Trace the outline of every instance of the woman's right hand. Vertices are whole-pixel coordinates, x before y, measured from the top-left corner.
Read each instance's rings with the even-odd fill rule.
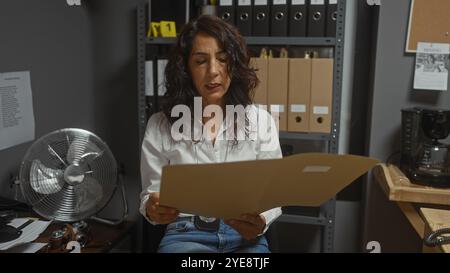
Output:
[[[178,217],[179,213],[179,211],[174,208],[159,205],[159,192],[152,192],[154,193],[150,193],[150,195],[149,199],[147,203],[146,210],[147,217],[148,217],[153,221],[159,224],[167,224],[172,222]]]

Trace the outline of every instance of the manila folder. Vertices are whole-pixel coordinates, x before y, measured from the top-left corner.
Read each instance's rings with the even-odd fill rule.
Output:
[[[272,208],[284,206],[319,206],[333,197],[340,191],[377,164],[378,160],[362,156],[312,153],[306,153],[286,157],[281,159],[257,160],[225,163],[170,165],[164,167],[162,173],[160,195],[160,204],[166,206],[177,208],[180,212],[225,219],[238,217],[244,213],[261,213]]]

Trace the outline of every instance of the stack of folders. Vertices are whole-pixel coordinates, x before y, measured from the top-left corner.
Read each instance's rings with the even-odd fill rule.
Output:
[[[309,37],[336,37],[337,7],[338,0],[218,0],[217,16],[228,22],[237,26],[243,36],[280,36]]]
[[[255,91],[254,104],[265,106],[271,112],[274,117],[278,116],[278,125],[280,131],[311,133],[331,133],[332,113],[333,73],[334,60],[326,58],[252,58],[251,61],[252,66],[256,71],[260,83]]]

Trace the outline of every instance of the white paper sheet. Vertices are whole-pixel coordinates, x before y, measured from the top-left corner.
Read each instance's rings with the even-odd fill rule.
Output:
[[[8,148],[29,141],[34,140],[35,136],[35,123],[33,110],[31,84],[29,71],[20,72],[0,73],[0,150]]]
[[[450,44],[424,43],[418,43],[414,83],[414,89],[447,91],[448,85],[448,76],[449,62]]]
[[[51,221],[43,221],[37,220],[22,229],[22,233],[19,238],[0,244],[0,249],[1,251],[9,249],[13,247],[31,242],[37,239],[41,233],[45,231],[46,228],[50,225]],[[17,228],[29,220],[29,218],[17,218],[13,219],[9,225]]]
[[[165,92],[166,94],[165,79],[165,71],[168,61],[167,59],[160,59],[158,60],[157,61],[157,82],[158,86],[157,93],[158,96],[164,96]]]

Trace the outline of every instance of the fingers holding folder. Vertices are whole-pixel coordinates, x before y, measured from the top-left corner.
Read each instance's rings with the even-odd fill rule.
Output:
[[[178,217],[179,213],[175,208],[160,205],[159,200],[159,194],[158,192],[154,192],[150,194],[150,197],[147,203],[147,206],[146,211],[147,215],[151,220],[156,222],[159,224],[167,224],[172,222]]]

